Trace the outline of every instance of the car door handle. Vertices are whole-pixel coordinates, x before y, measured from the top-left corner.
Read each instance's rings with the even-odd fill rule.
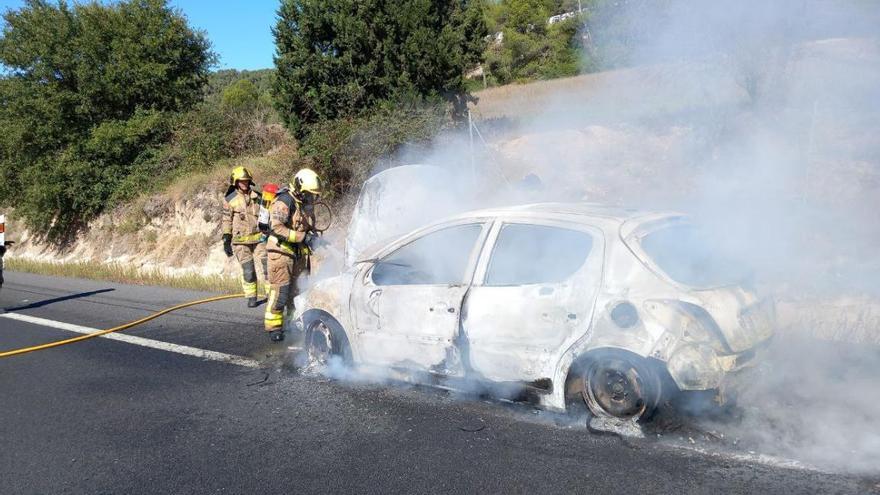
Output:
[[[440,302],[428,308],[430,312],[439,311],[445,309],[447,313],[455,313],[456,311],[455,307],[451,306],[444,302]]]

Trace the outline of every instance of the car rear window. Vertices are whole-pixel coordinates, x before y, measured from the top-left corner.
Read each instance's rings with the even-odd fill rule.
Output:
[[[485,284],[489,286],[503,286],[561,282],[575,273],[584,264],[592,249],[593,238],[590,234],[580,231],[556,227],[527,224],[506,224],[502,228],[491,256]]]
[[[647,256],[667,275],[678,283],[697,288],[716,287],[737,284],[748,278],[748,272],[743,266],[724,255],[723,247],[707,231],[692,224],[674,224],[651,232],[641,238],[640,245]]]

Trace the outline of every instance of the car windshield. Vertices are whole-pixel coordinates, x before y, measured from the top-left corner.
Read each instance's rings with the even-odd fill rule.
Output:
[[[663,272],[678,283],[697,288],[708,288],[739,284],[748,278],[748,271],[743,266],[724,254],[723,246],[706,231],[692,224],[674,224],[649,233],[642,238],[640,243],[643,250]]]

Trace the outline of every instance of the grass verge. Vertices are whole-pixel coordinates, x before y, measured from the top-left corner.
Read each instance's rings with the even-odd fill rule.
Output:
[[[97,280],[103,280],[136,285],[152,285],[203,291],[233,294],[242,291],[239,281],[232,277],[216,275],[212,276],[205,276],[197,274],[190,274],[177,276],[163,273],[156,269],[150,270],[140,270],[136,268],[119,264],[107,264],[86,261],[82,262],[59,263],[16,258],[5,258],[5,270],[53,276],[81,278]]]

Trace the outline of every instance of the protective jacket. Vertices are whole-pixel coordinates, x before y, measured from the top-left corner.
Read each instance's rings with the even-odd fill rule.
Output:
[[[260,202],[260,197],[257,192],[250,190],[245,194],[236,188],[227,194],[224,201],[221,226],[223,234],[232,234],[232,244],[256,244],[260,242],[262,235],[258,226]]]
[[[308,217],[304,215],[300,205],[287,188],[280,190],[270,208],[270,233],[266,249],[271,253],[275,252],[291,256],[307,256],[311,253],[309,249],[303,242],[310,229],[310,222]]]

